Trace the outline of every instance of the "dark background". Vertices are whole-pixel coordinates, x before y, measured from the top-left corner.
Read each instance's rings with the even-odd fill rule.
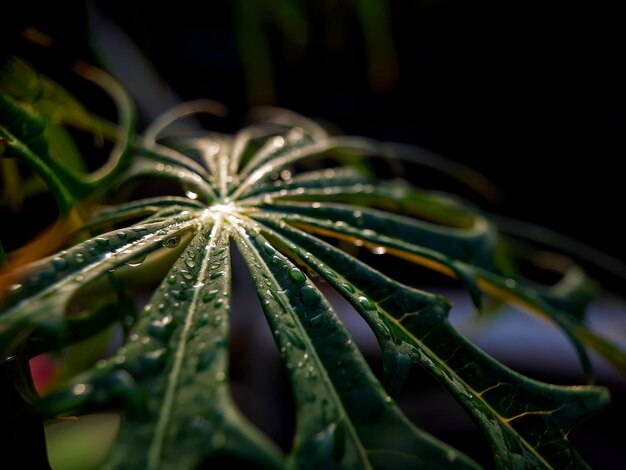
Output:
[[[321,6],[334,2],[311,2],[306,15],[310,30],[309,41],[294,54],[291,42],[268,18],[264,33],[269,45],[275,104],[332,123],[346,133],[423,146],[478,170],[500,186],[504,198],[495,206],[472,194],[460,193],[491,211],[546,226],[602,249],[622,261],[626,259],[622,226],[624,176],[619,164],[626,154],[626,74],[623,67],[626,32],[618,3],[415,0],[389,2],[391,29],[399,66],[398,83],[387,92],[376,91],[367,79],[368,54],[357,15],[344,12],[335,22]],[[111,20],[126,32],[180,99],[210,98],[224,103],[232,109],[233,127],[252,103],[233,23],[235,2],[207,2],[211,11],[200,10],[197,1],[179,0],[161,8],[147,2],[100,1],[91,4],[101,21],[90,24],[84,2],[23,3],[4,10],[2,52],[18,51],[56,79],[67,78],[69,66],[78,58],[96,64],[107,52],[119,58],[125,49],[114,41],[100,40],[95,51],[88,31],[102,26],[102,18]],[[597,468],[610,468],[619,454],[619,440],[604,420],[593,420],[576,441],[583,454]],[[470,433],[437,434],[437,416],[430,416],[431,431],[468,452],[476,445],[487,463],[486,450]],[[43,49],[25,43],[18,38],[23,27],[33,25],[54,38],[54,47]],[[429,387],[428,378],[416,375],[412,380],[424,387],[429,405],[420,408],[421,415],[452,405]],[[616,399],[609,416],[624,416],[625,404]],[[132,76],[132,60],[117,71],[122,80]],[[329,48],[328,36],[333,27],[339,39]],[[437,189],[439,180],[425,180],[422,184]],[[152,116],[145,112],[139,122],[145,124]],[[451,416],[441,416],[442,429]],[[554,373],[539,378],[554,381]],[[616,391],[623,394],[623,382]],[[164,102],[161,111],[172,103]]]
[[[356,13],[331,14],[318,6],[334,2],[305,2],[309,33],[309,43],[291,55],[290,40],[266,17],[265,37],[269,42],[277,105],[336,124],[346,133],[420,145],[473,167],[493,180],[502,189],[503,201],[491,210],[544,225],[606,250],[623,261],[626,257],[620,221],[623,210],[623,174],[617,163],[626,156],[626,74],[622,65],[626,35],[618,2],[506,2],[425,0],[388,2],[399,67],[398,84],[387,93],[375,92],[367,79],[367,51]],[[206,12],[190,0],[178,0],[161,9],[148,2],[103,1],[92,4],[127,33],[176,93],[183,99],[213,98],[230,106],[235,116],[249,105],[233,22],[235,2],[209,2]],[[96,61],[87,39],[88,24],[84,2],[50,2],[34,6],[26,1],[15,15],[4,14],[3,31],[13,31],[28,23],[55,37],[55,47],[38,56],[51,68],[61,69],[77,58]],[[333,27],[339,38],[330,47],[328,38]]]

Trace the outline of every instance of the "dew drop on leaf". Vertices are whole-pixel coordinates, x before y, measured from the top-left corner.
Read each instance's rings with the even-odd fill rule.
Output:
[[[297,283],[303,283],[306,279],[305,275],[304,275],[300,269],[294,267],[290,270],[289,275],[292,280]]]
[[[80,396],[85,395],[89,393],[93,390],[93,386],[91,384],[79,383],[73,386],[71,390],[72,395],[76,396]]]
[[[194,276],[189,272],[185,270],[181,270],[180,273],[183,278],[189,280],[193,280]]]
[[[170,238],[163,242],[163,246],[166,248],[173,248],[177,247],[180,243],[181,237],[179,236],[175,236]]]
[[[206,292],[205,292],[202,298],[202,301],[206,303],[216,298],[217,294],[218,294],[218,290],[211,290]]]
[[[165,342],[170,336],[174,326],[173,322],[173,318],[169,313],[163,317],[150,323],[148,327],[148,333],[155,338]]]
[[[347,283],[343,283],[342,286],[345,290],[351,293],[354,293],[355,291],[354,287],[351,284]]]
[[[141,360],[142,367],[145,371],[152,372],[157,372],[161,370],[164,366],[167,358],[167,349],[163,348],[147,352],[142,355]]]
[[[142,254],[138,256],[127,261],[126,263],[128,266],[135,267],[140,265],[144,262],[146,258],[146,254]]]
[[[309,320],[310,325],[314,327],[320,327],[323,321],[323,316],[321,313],[311,317]]]
[[[55,269],[59,271],[63,271],[64,270],[68,267],[68,263],[65,259],[60,257],[57,257],[52,260],[52,263]]]
[[[75,259],[77,263],[84,263],[86,259],[84,254],[80,253],[78,253],[75,255]]]
[[[101,237],[97,237],[96,239],[95,237],[95,242],[102,247],[103,247],[107,246],[109,242],[108,241],[106,238]]]
[[[309,285],[306,285],[301,288],[300,293],[301,298],[303,303],[311,306],[316,305],[320,302],[321,298],[320,294],[314,287]]]
[[[359,296],[359,304],[366,310],[375,310],[376,308],[374,304],[373,304],[371,300],[364,296]]]

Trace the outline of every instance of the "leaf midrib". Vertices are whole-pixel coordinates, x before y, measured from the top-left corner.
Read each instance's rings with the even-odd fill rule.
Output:
[[[333,383],[327,373],[326,369],[316,353],[310,356],[315,362],[320,374],[323,378],[322,382],[328,391],[329,394],[335,402],[341,419],[343,420],[349,433],[352,437],[362,461],[364,464],[364,469],[373,469],[367,456],[369,450],[363,446],[356,430],[352,424],[340,398],[333,387],[328,385]],[[282,295],[278,295],[279,302],[285,310],[291,311],[296,321],[295,323],[302,334],[301,336],[307,347],[312,351],[316,351],[308,335],[302,326],[297,314],[289,304],[285,304]],[[264,260],[261,257],[266,270],[270,275],[274,287],[281,287],[277,283],[275,278],[267,267]],[[243,237],[239,237],[249,248],[253,252],[258,251]],[[254,222],[246,217],[245,221]],[[243,216],[239,219],[243,220]]]
[[[188,338],[197,308],[200,292],[200,288],[195,288],[190,303],[190,307],[184,323],[183,330],[175,354],[173,366],[168,377],[168,382],[165,394],[159,413],[159,417],[153,437],[148,453],[147,469],[154,470],[159,467],[160,459],[168,423],[170,419],[179,376],[182,368],[183,357],[184,357]],[[203,260],[198,275],[199,280],[205,278],[214,245],[214,241],[222,225],[222,221],[221,217],[216,217],[215,222],[211,230],[206,251],[206,255]]]

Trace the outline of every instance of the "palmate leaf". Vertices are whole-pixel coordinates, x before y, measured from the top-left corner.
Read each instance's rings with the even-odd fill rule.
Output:
[[[3,358],[71,343],[121,319],[113,307],[135,287],[159,276],[162,280],[136,320],[126,321],[124,342],[114,354],[32,405],[37,412],[47,416],[82,413],[103,408],[124,410],[124,419],[104,468],[191,468],[227,455],[264,468],[412,468],[479,467],[471,459],[414,426],[390,398],[401,389],[411,367],[417,363],[434,375],[467,410],[488,440],[497,468],[551,468],[586,467],[566,437],[577,423],[601,409],[609,399],[605,389],[593,386],[554,386],[523,377],[482,352],[455,331],[446,318],[450,305],[445,299],[396,282],[325,240],[344,240],[411,261],[459,279],[479,307],[482,291],[526,305],[555,323],[569,337],[589,374],[590,368],[583,343],[596,347],[619,367],[625,353],[583,326],[585,276],[571,274],[560,290],[539,287],[503,268],[497,230],[483,215],[457,201],[403,184],[378,182],[363,167],[367,155],[376,155],[382,147],[364,139],[327,137],[317,125],[301,117],[271,113],[269,119],[234,136],[168,138],[172,147],[157,142],[163,128],[153,126],[145,138],[135,138],[128,167],[114,182],[122,186],[141,179],[166,178],[181,184],[190,198],[169,196],[141,199],[100,209],[85,227],[94,237],[25,268],[3,304],[0,319],[0,349]],[[230,397],[228,362],[230,308],[232,297],[230,252],[236,248],[243,257],[288,374],[295,401],[296,425],[292,450],[284,454],[242,416]],[[314,271],[347,300],[372,328],[383,352],[386,386],[379,383],[329,303],[302,268]],[[66,312],[97,301],[102,308],[85,308],[79,316]],[[200,156],[198,162],[183,153]]]

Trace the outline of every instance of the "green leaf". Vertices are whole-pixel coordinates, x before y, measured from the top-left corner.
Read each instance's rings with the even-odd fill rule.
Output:
[[[537,382],[514,372],[487,356],[458,334],[445,318],[450,305],[441,298],[405,286],[396,282],[330,245],[272,218],[262,217],[263,223],[272,228],[271,234],[301,262],[311,267],[348,300],[373,329],[384,353],[386,375],[393,380],[406,374],[411,362],[417,362],[438,378],[462,404],[489,437],[496,463],[503,468],[513,468],[525,461],[525,465],[550,468],[562,468],[575,461],[578,466],[584,466],[566,436],[575,424],[605,406],[608,401],[608,391],[597,387],[560,387]]]
[[[341,468],[411,468],[425,465],[476,468],[476,464],[463,455],[439,442],[415,428],[402,414],[370,371],[351,338],[326,300],[305,275],[261,236],[255,233],[256,228],[246,225],[238,227],[236,240],[257,287],[257,292],[289,374],[296,403],[297,425],[293,450],[298,468],[319,468],[323,466],[337,466]]]
[[[194,468],[207,458],[220,454],[236,455],[270,468],[281,466],[279,455],[272,445],[248,424],[233,404],[228,387],[228,344],[230,305],[230,258],[228,248],[229,233],[218,219],[210,229],[208,223],[189,244],[145,309],[141,319],[116,355],[78,379],[69,388],[47,396],[38,407],[50,413],[69,411],[122,398],[127,412],[112,453],[103,468]],[[124,383],[124,391],[120,393],[120,382]]]
[[[122,266],[143,258],[153,251],[160,249],[171,240],[180,238],[180,233],[193,227],[194,220],[188,214],[151,224],[133,226],[129,229],[122,229],[91,239],[57,255],[33,264],[26,271],[19,274],[24,279],[21,284],[12,285],[10,296],[0,318],[0,351],[3,358],[10,356],[24,339],[31,335],[47,337],[61,334],[63,318],[70,299],[85,285]]]

